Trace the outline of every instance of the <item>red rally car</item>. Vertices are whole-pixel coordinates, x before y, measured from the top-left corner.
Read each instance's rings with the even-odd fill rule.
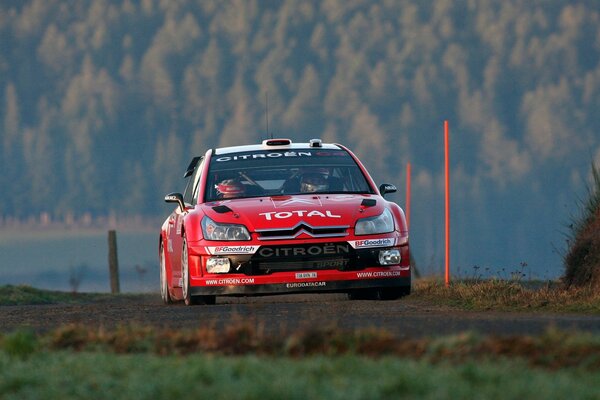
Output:
[[[407,224],[403,210],[397,204],[385,200],[383,195],[397,191],[393,185],[383,184],[378,188],[362,164],[350,150],[340,144],[326,144],[315,138],[308,143],[293,143],[288,139],[268,139],[258,145],[240,146],[208,150],[203,157],[194,157],[185,174],[187,184],[183,193],[169,193],[164,201],[178,204],[162,225],[159,246],[161,297],[166,304],[181,299],[187,304],[214,304],[217,295],[258,295],[309,292],[346,292],[350,299],[395,299],[411,293],[411,273]]]

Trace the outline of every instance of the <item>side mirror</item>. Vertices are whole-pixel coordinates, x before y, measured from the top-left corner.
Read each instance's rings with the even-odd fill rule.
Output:
[[[382,196],[385,196],[385,194],[398,192],[397,191],[396,185],[388,184],[385,183],[380,185],[379,189]]]
[[[176,193],[171,193],[166,195],[164,199],[166,203],[176,203],[179,205],[181,212],[185,211],[185,207],[182,193],[178,193],[174,192]]]

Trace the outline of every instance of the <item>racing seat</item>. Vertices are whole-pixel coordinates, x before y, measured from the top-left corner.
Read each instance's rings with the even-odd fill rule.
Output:
[[[282,187],[282,194],[295,194],[300,193],[300,179],[299,177],[295,177],[286,181],[285,181]]]
[[[250,184],[251,185],[245,185],[245,192],[247,196],[251,197],[260,196],[265,194],[263,189],[259,186]]]
[[[337,177],[329,176],[327,180],[328,182],[329,187],[329,191],[334,192],[339,192],[343,191],[343,183],[342,179]]]
[[[282,187],[282,194],[293,194],[301,192],[301,180],[298,176],[285,182]],[[327,179],[328,191],[335,192],[342,192],[344,187],[342,179],[337,177],[329,176]]]

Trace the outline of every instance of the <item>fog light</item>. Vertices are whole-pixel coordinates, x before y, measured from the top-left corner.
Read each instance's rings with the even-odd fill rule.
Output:
[[[206,268],[208,273],[228,273],[230,270],[230,262],[229,258],[219,257],[212,257],[207,260]]]
[[[383,250],[379,252],[379,261],[380,265],[395,265],[400,264],[401,260],[401,256],[400,251],[396,249],[391,249],[393,250]]]

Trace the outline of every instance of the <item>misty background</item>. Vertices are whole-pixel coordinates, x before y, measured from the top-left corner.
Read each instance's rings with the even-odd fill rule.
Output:
[[[412,164],[411,241],[413,255],[421,273],[441,273],[444,251],[443,120],[450,121],[452,268],[467,276],[485,273],[507,278],[512,271],[523,270],[532,278],[555,278],[563,274],[562,255],[566,248],[570,218],[578,213],[578,201],[584,197],[592,162],[600,162],[600,2],[507,0],[497,1],[404,0],[400,1],[326,0],[322,1],[131,1],[3,0],[0,4],[0,227],[10,231],[18,221],[95,221],[129,219],[156,222],[156,233],[172,207],[163,203],[164,193],[183,189],[182,174],[190,159],[211,147],[256,143],[265,138],[265,96],[269,97],[269,127],[273,135],[303,142],[315,137],[349,146],[364,163],[377,183],[394,183],[400,191],[389,198],[405,206],[406,163]],[[156,248],[149,248],[142,261],[155,258]]]

